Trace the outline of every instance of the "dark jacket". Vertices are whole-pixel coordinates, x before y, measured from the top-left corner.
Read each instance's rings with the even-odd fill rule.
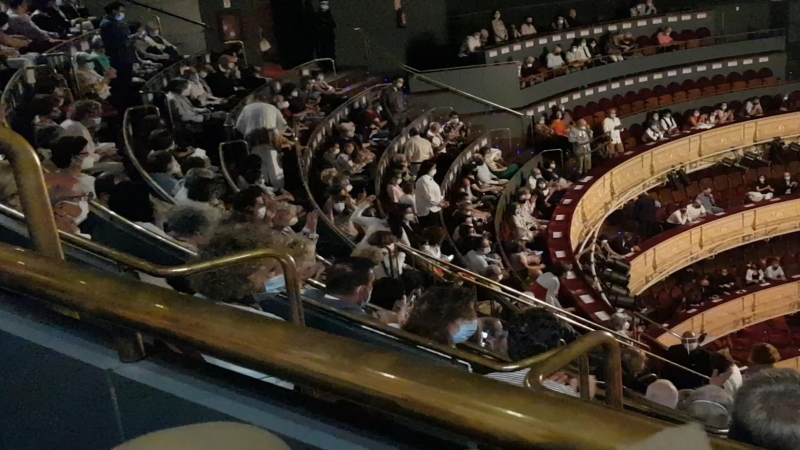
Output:
[[[235,92],[236,83],[231,77],[224,73],[220,72],[208,73],[205,81],[211,90],[213,95],[220,98],[227,98],[233,96]]]
[[[656,207],[655,200],[648,195],[641,195],[636,201],[634,205],[633,214],[635,219],[641,222],[656,222]]]
[[[137,59],[132,41],[130,38],[128,24],[124,21],[121,22],[104,18],[100,25],[100,34],[105,48],[106,54],[112,62],[112,66],[119,63],[133,64]]]

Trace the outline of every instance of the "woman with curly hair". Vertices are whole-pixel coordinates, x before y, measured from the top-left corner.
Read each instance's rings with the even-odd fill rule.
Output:
[[[444,345],[452,346],[469,341],[480,342],[481,335],[476,310],[476,298],[474,290],[465,288],[439,287],[432,287],[417,300],[413,311],[403,327],[404,330]]]

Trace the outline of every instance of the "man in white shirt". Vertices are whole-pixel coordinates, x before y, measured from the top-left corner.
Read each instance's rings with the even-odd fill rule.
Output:
[[[676,226],[691,224],[692,222],[689,218],[686,207],[682,207],[677,210],[670,215],[667,219],[667,223]]]
[[[587,126],[585,119],[579,119],[575,127],[572,127],[569,132],[569,140],[573,145],[573,152],[578,160],[578,170],[580,174],[583,174],[591,169],[592,165],[591,158],[591,145],[593,133]]]
[[[765,271],[765,279],[773,281],[785,281],[786,279],[784,272],[780,265],[780,261],[774,258],[771,264]]]
[[[235,126],[236,130],[246,136],[253,131],[259,129],[265,129],[282,136],[288,125],[280,110],[276,106],[269,103],[269,92],[258,92],[254,96],[252,101],[243,108]]]
[[[428,160],[421,164],[418,178],[415,187],[415,198],[416,210],[419,222],[422,227],[435,226],[439,220],[438,214],[447,204],[441,192],[439,185],[433,180],[436,173],[436,163],[432,160]]]
[[[473,240],[472,248],[465,256],[466,263],[469,270],[482,276],[486,276],[490,265],[499,265],[500,262],[488,256],[491,252],[491,243],[486,237],[474,237]]]
[[[686,212],[688,219],[691,224],[696,222],[708,214],[708,213],[702,204],[697,198],[693,202],[686,207]]]
[[[481,47],[480,32],[475,32],[467,36],[459,51],[458,57],[463,58],[467,57],[477,52]]]
[[[762,106],[760,104],[760,100],[758,97],[754,97],[746,102],[744,109],[744,117],[753,117],[760,116],[764,114]]]
[[[565,64],[562,54],[562,49],[560,45],[557,45],[552,52],[548,53],[546,58],[547,64],[548,69],[557,69],[562,68]]]
[[[570,48],[566,53],[566,62],[571,65],[576,66],[581,66],[583,63],[582,54],[579,50],[577,45],[573,44]]]
[[[403,146],[403,152],[406,156],[408,162],[412,173],[416,174],[419,169],[419,165],[424,161],[430,160],[434,157],[434,153],[431,142],[420,136],[419,130],[412,128],[409,132],[409,139]]]
[[[616,109],[611,109],[608,116],[603,120],[603,130],[610,140],[608,147],[608,152],[610,157],[621,156],[624,152],[624,146],[621,137],[621,132],[623,129],[620,119],[618,118]]]
[[[579,60],[583,61],[587,61],[592,58],[592,54],[586,39],[581,39],[579,47],[578,45]]]
[[[665,135],[668,135],[677,133],[680,131],[675,120],[672,116],[671,112],[666,111],[660,121],[660,125]]]
[[[521,25],[520,32],[521,36],[527,36],[536,35],[537,31],[533,23],[533,17],[527,17],[525,23]]]

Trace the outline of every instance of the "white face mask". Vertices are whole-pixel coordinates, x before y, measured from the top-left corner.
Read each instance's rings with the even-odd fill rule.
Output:
[[[56,0],[55,4],[57,7],[61,7],[63,4],[63,0]]]
[[[125,13],[124,13],[120,12],[122,13],[117,14],[116,19],[118,21],[123,21],[125,18]]]
[[[727,105],[723,104],[722,106],[721,104],[721,110],[723,111],[727,110]]]
[[[348,192],[351,192],[353,188],[354,187],[350,184],[348,185],[347,185],[345,189],[347,193]]]
[[[693,115],[695,117],[699,117],[700,113],[698,112],[694,112]]]
[[[759,181],[763,183],[765,180],[765,178],[761,177],[760,179],[759,177]]]
[[[611,115],[610,113],[610,117],[613,119],[615,119],[617,117],[616,113],[612,113]]]
[[[497,282],[498,280],[498,282],[503,280],[503,274],[501,273],[502,274],[498,275]]]
[[[554,163],[550,165],[550,169],[554,169],[556,168],[556,164]]]
[[[484,254],[489,254],[491,251],[491,247],[486,247],[482,249]]]
[[[298,91],[295,91],[291,92],[290,96],[293,98],[297,98],[299,97],[299,93]]]
[[[657,115],[653,115],[653,120],[659,120],[659,116]]]
[[[624,324],[622,329],[625,331],[629,330],[630,328],[630,323],[626,321]]]
[[[784,177],[786,181],[789,181],[791,178],[792,177]]]
[[[321,10],[324,11],[328,11],[329,9],[329,5],[325,4],[321,4],[320,7]]]
[[[289,103],[288,101],[278,102],[277,107],[280,109],[286,109],[289,107]]]
[[[5,31],[7,31],[9,27],[9,25],[7,22],[6,24],[1,27],[3,28],[0,28],[0,30]]]
[[[345,203],[335,203],[333,206],[334,211],[335,211],[340,213],[344,211],[345,207]]]
[[[204,71],[200,71],[199,74],[200,78],[206,78],[208,74]]]
[[[694,342],[696,343],[685,343],[684,346],[687,350],[688,351],[693,351],[698,348],[698,343]]]
[[[415,216],[413,213],[409,213],[411,214],[405,214],[404,216],[404,220],[408,222],[410,222],[414,220]]]
[[[100,127],[102,123],[102,118],[98,117],[97,117],[93,119],[93,124],[96,128],[100,128]]]
[[[264,218],[266,215],[266,206],[261,206],[257,211],[257,217],[260,219],[264,219]]]

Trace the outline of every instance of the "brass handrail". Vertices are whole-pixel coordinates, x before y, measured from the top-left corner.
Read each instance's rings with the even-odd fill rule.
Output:
[[[238,143],[243,143],[247,147],[249,152],[249,147],[247,141],[243,140],[234,140],[232,141],[221,142],[218,147],[219,156],[220,160],[220,168],[223,175],[227,183],[232,190],[236,193],[241,191],[237,184],[232,178],[229,171],[228,166],[225,160],[225,156],[223,151],[223,147],[231,145]]]
[[[133,126],[130,122],[129,115],[132,111],[149,110],[160,117],[160,111],[158,107],[148,104],[127,108],[124,114],[123,121],[123,131],[124,149],[133,166],[142,177],[146,183],[158,196],[162,200],[173,205],[176,204],[176,200],[160,186],[156,183],[141,163],[136,156],[131,139],[130,134],[133,130]]]
[[[601,347],[604,353],[605,395],[606,402],[611,408],[622,409],[622,400],[623,394],[620,351],[619,342],[610,334],[603,331],[595,331],[582,336],[572,343],[566,346],[558,348],[553,354],[539,363],[531,367],[525,378],[524,385],[529,388],[544,389],[541,383],[548,377],[573,361],[581,358],[597,347]],[[581,380],[581,396],[588,395],[588,380]],[[586,367],[581,369],[581,376],[588,372],[583,371]]]
[[[88,38],[90,39],[94,37],[94,35],[99,35],[100,31],[99,28],[94,30],[81,34],[63,42],[49,49],[43,53],[45,55],[62,52],[63,48],[64,49],[70,48],[73,43],[84,40]]]
[[[311,387],[322,389],[352,401],[363,402],[387,412],[423,417],[426,421],[479,440],[510,448],[526,448],[555,445],[578,449],[605,450],[642,440],[666,427],[661,422],[555,393],[529,391],[454,369],[437,367],[400,353],[382,351],[372,345],[275,320],[203,299],[191,299],[187,296],[132,280],[84,269],[18,248],[0,244],[0,281],[3,287],[75,310],[170,342],[183,343],[204,353]],[[714,440],[715,448],[744,448],[736,443]]]
[[[63,259],[64,255],[62,250],[54,217],[40,162],[32,146],[21,136],[9,128],[0,125],[0,143],[3,152],[10,162],[18,189],[23,211],[28,218],[27,225],[30,237],[36,250],[41,253],[53,258]]]

